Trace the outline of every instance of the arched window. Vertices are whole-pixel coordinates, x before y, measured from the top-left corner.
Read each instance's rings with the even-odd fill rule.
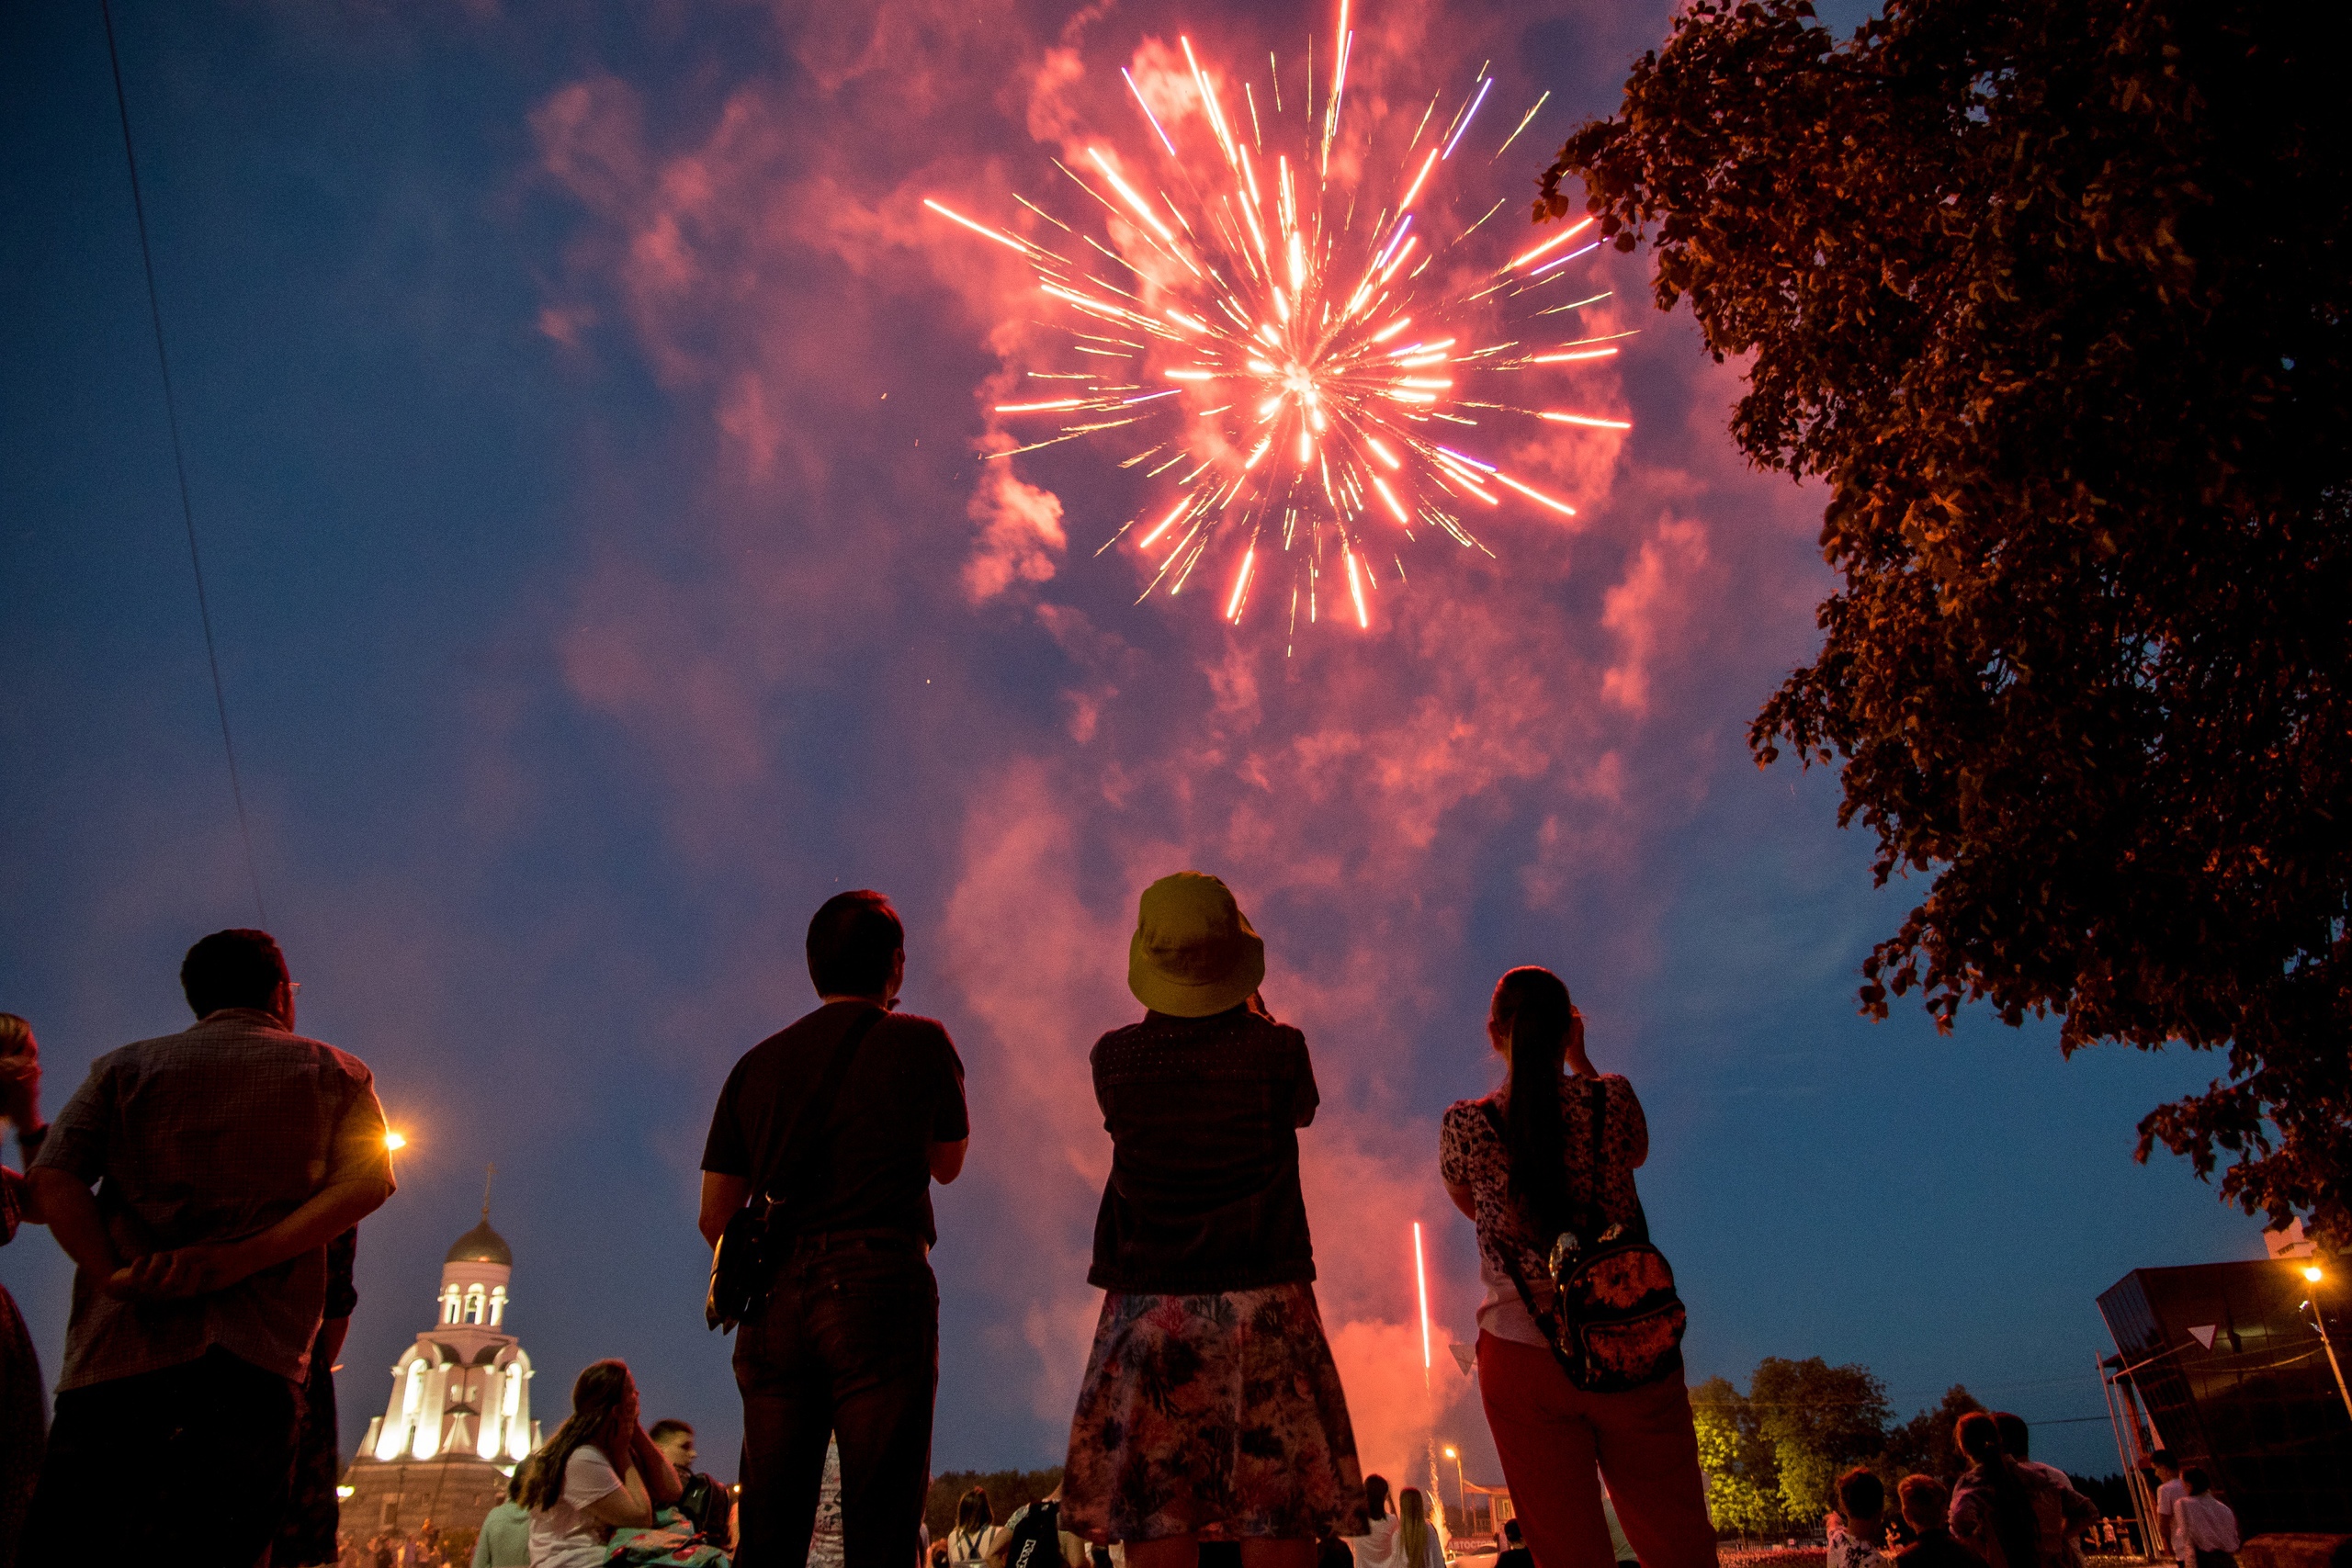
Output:
[[[478,1283],[470,1287],[466,1297],[466,1305],[463,1322],[469,1325],[480,1325],[484,1321],[486,1307],[483,1287]]]
[[[441,1322],[446,1325],[454,1325],[460,1321],[461,1307],[459,1287],[454,1282],[446,1287],[441,1299]]]
[[[490,1295],[490,1314],[489,1322],[492,1326],[501,1326],[503,1323],[503,1314],[507,1303],[506,1289],[503,1286],[492,1286]]]

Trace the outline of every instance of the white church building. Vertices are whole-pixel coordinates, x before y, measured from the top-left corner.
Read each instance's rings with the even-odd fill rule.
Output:
[[[509,1326],[513,1258],[508,1245],[490,1225],[487,1201],[481,1224],[456,1241],[447,1255],[435,1303],[435,1321],[392,1364],[390,1395],[383,1415],[374,1417],[345,1476],[344,1526],[361,1539],[379,1529],[415,1530],[428,1518],[442,1529],[470,1529],[504,1495],[508,1475],[542,1440],[530,1404],[531,1361]]]

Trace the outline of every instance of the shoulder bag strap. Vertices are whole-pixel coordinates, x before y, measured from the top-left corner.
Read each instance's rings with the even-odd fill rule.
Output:
[[[1584,1229],[1589,1235],[1597,1236],[1605,1226],[1602,1223],[1606,1215],[1603,1193],[1605,1182],[1604,1151],[1608,1098],[1605,1081],[1596,1077],[1588,1081],[1587,1096],[1590,1126],[1588,1187]]]
[[[868,1033],[888,1014],[886,1010],[876,1005],[853,1022],[836,1046],[812,1094],[802,1105],[787,1137],[764,1195],[771,1211],[781,1201],[777,1188],[786,1180],[797,1189],[815,1168],[825,1126],[829,1122],[849,1068]]]

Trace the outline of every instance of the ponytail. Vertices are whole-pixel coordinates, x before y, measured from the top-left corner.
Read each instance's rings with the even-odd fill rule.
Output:
[[[1963,1454],[1984,1472],[1991,1491],[1992,1537],[2004,1562],[1994,1568],[2038,1568],[2041,1561],[2040,1524],[2026,1489],[2004,1448],[1996,1423],[1990,1415],[1978,1410],[1962,1417],[1955,1427],[1955,1440]]]
[[[1545,1246],[1568,1224],[1569,1213],[1560,1083],[1572,1011],[1569,991],[1557,976],[1544,968],[1530,965],[1511,969],[1498,982],[1493,1004],[1495,1021],[1510,1029],[1510,1051],[1504,1139],[1510,1171],[1509,1185]]]

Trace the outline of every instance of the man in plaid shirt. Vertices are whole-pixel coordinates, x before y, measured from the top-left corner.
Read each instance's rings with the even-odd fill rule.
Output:
[[[293,1032],[295,988],[275,940],[260,931],[232,930],[208,936],[188,952],[180,978],[198,1023],[180,1033],[136,1043],[102,1056],[61,1113],[29,1175],[52,1234],[78,1265],[53,1427],[18,1560],[198,1564],[246,1568],[265,1555],[288,1502],[301,1387],[325,1300],[327,1244],[379,1206],[395,1189],[383,1121],[368,1067],[352,1055]]]

